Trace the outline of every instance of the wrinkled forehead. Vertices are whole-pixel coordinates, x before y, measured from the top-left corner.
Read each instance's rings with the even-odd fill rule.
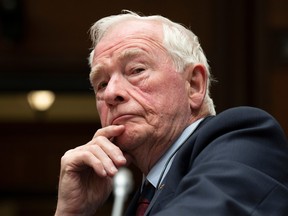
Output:
[[[154,21],[148,20],[141,20],[135,19],[137,20],[127,20],[116,23],[111,26],[105,33],[99,42],[96,46],[94,52],[94,56],[98,51],[103,49],[103,46],[107,46],[108,43],[112,46],[113,46],[122,41],[129,39],[145,38],[162,43],[163,39],[163,30],[162,23]]]
[[[162,24],[162,23],[156,21],[148,20],[142,20],[134,19],[132,20],[127,20],[115,23],[115,24],[110,27],[104,35],[102,39],[106,38],[107,37],[112,36],[112,37],[116,35],[119,37],[123,37],[131,35],[139,34],[143,34],[150,35],[154,37],[157,37],[162,38],[163,31]]]

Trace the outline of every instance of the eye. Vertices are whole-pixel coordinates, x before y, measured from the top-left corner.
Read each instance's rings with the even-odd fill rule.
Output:
[[[133,74],[137,74],[140,73],[146,69],[142,68],[135,68],[137,69],[133,70]]]
[[[145,68],[141,67],[137,68],[135,68],[131,70],[129,74],[131,75],[135,75],[139,74],[144,71],[145,71]]]
[[[97,91],[98,91],[104,88],[108,85],[108,82],[104,81],[102,82],[100,82],[97,86]]]

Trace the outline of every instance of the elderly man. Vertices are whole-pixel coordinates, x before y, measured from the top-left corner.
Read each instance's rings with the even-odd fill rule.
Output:
[[[61,161],[58,201],[56,215],[93,215],[108,197],[112,189],[112,178],[121,166],[126,166],[132,163],[141,170],[145,178],[145,184],[140,186],[125,215],[228,215],[284,215],[288,213],[288,150],[286,138],[278,123],[268,114],[256,108],[243,107],[230,109],[215,116],[214,104],[209,95],[210,75],[208,63],[196,36],[186,28],[161,16],[141,17],[132,12],[122,14],[101,19],[92,26],[91,33],[94,44],[90,59],[91,70],[90,78],[96,97],[96,103],[102,126],[88,143],[66,152]],[[146,184],[152,185],[154,189],[148,208],[139,210],[138,203],[139,197],[144,193]]]

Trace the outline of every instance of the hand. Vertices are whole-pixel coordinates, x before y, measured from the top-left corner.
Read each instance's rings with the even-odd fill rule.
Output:
[[[61,160],[61,167],[59,184],[57,210],[55,215],[93,215],[99,207],[105,202],[112,190],[112,177],[117,173],[118,168],[126,164],[126,160],[121,150],[109,140],[120,135],[126,130],[123,125],[112,125],[98,130],[91,141],[84,145],[68,151],[64,155]]]

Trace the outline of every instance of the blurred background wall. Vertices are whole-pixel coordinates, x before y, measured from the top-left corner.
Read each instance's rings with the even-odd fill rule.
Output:
[[[88,31],[93,22],[104,16],[118,13],[124,8],[147,15],[160,14],[191,28],[199,37],[210,63],[214,77],[219,81],[212,86],[212,95],[218,112],[233,106],[246,105],[260,107],[275,116],[288,135],[288,102],[287,98],[288,88],[288,0],[203,0],[199,1],[191,0],[138,0],[116,1],[84,0],[0,0],[0,198],[0,216],[53,215],[56,203],[60,159],[66,150],[84,144],[91,139],[94,133],[100,126],[95,106],[94,95],[88,81],[89,68],[87,62],[90,46]],[[27,100],[27,94],[34,90],[49,90],[55,92],[55,101],[47,111],[37,111],[31,108]],[[111,215],[112,196],[108,202],[100,211],[98,215]],[[139,182],[139,174],[135,171],[135,180]]]

